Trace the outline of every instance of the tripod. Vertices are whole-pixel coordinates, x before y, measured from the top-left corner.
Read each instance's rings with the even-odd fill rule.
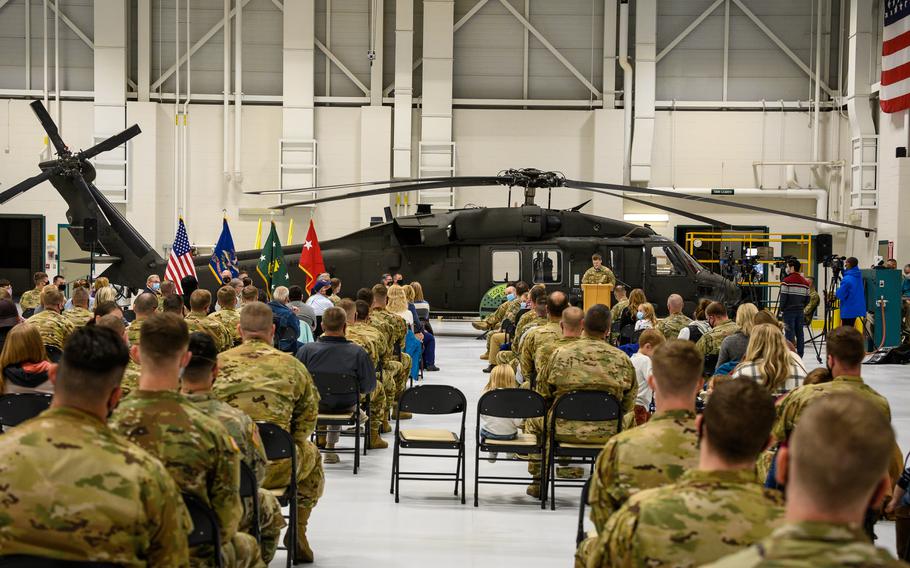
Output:
[[[828,331],[834,328],[834,313],[837,301],[834,295],[834,291],[840,283],[841,275],[839,270],[834,273],[829,280],[829,266],[824,266],[824,281],[826,284],[824,288],[822,297],[824,302],[823,321],[823,329],[817,334],[813,336],[811,327],[807,321],[809,332],[809,338],[808,343],[812,344],[818,364],[822,362],[821,353],[821,347],[827,336]]]

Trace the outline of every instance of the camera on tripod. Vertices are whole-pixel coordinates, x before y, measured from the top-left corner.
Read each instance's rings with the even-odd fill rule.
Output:
[[[735,282],[742,281],[749,282],[761,280],[761,269],[760,260],[763,260],[761,255],[757,249],[746,249],[744,253],[739,258],[733,249],[725,247],[723,252],[719,260],[720,264],[720,271],[721,275],[730,280]]]
[[[822,259],[822,264],[825,268],[833,270],[832,271],[834,279],[839,279],[840,275],[844,270],[844,262],[847,258],[844,256],[834,255],[830,255]]]

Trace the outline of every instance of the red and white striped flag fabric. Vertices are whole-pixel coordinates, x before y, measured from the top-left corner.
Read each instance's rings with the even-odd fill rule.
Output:
[[[178,293],[182,295],[181,279],[186,276],[190,275],[197,278],[197,276],[185,225],[182,216],[179,220],[178,228],[173,245],[168,258],[168,262],[165,274],[165,278],[175,283]]]
[[[910,16],[910,0],[886,0],[883,37],[880,103],[881,110],[886,113],[893,113],[910,108]]]

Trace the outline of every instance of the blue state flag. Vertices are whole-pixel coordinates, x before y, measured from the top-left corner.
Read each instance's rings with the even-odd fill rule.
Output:
[[[237,261],[233,239],[226,218],[224,218],[222,232],[212,254],[209,265],[210,269],[218,282],[222,282],[221,273],[225,270],[229,270],[233,279],[239,275],[237,265]]]

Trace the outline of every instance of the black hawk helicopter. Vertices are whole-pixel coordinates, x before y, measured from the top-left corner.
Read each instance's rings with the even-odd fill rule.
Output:
[[[718,229],[732,229],[729,224],[691,212],[643,200],[636,196],[670,197],[822,222],[870,233],[872,229],[767,208],[649,188],[571,180],[561,174],[533,169],[510,169],[493,176],[472,176],[395,180],[252,192],[260,195],[335,192],[275,206],[274,210],[368,196],[430,189],[493,186],[523,189],[525,200],[520,207],[487,207],[428,212],[394,218],[387,212],[386,222],[320,243],[327,271],[344,280],[347,291],[374,284],[382,273],[402,272],[431,291],[434,312],[477,313],[478,303],[490,287],[504,280],[521,280],[567,291],[577,288],[594,252],[599,252],[623,284],[643,289],[649,298],[665,298],[673,292],[684,296],[689,312],[700,297],[714,299],[733,307],[740,299],[740,290],[734,283],[704,268],[676,243],[658,235],[650,228],[580,212],[585,203],[564,211],[538,206],[534,201],[538,189],[570,188],[618,197],[686,217]],[[85,251],[99,250],[98,262],[109,265],[102,274],[114,284],[136,290],[144,288],[147,274],[163,274],[167,263],[92,183],[96,173],[88,159],[120,145],[141,132],[135,125],[87,150],[74,153],[63,143],[55,124],[39,100],[30,104],[56,150],[58,159],[38,164],[42,172],[0,193],[0,205],[44,181],[50,181],[69,205],[67,217],[71,234]],[[291,283],[305,285],[305,275],[297,267],[302,245],[283,246]],[[195,257],[200,286],[214,291],[221,285],[207,268],[211,256]],[[254,275],[260,250],[237,251],[239,267]],[[98,232],[95,242],[84,238],[85,219],[97,220]],[[659,313],[666,308],[659,301],[656,306]]]

